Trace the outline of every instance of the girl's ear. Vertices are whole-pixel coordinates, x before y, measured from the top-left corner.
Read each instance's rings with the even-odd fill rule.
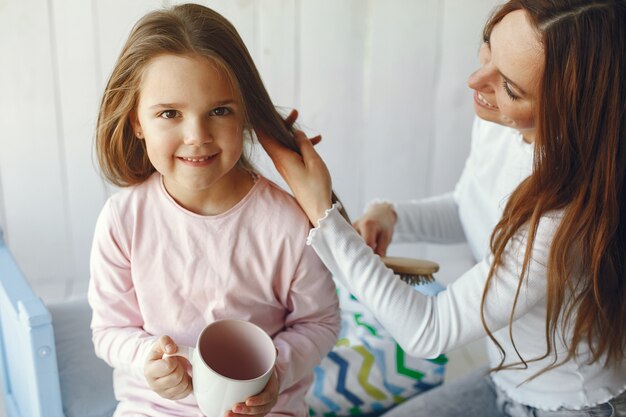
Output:
[[[144,139],[143,130],[142,132],[141,126],[139,122],[137,114],[136,109],[132,109],[129,116],[130,120],[130,123],[134,133],[135,137],[139,139]]]

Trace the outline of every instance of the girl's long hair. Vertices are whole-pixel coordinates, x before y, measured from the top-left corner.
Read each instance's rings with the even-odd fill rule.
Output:
[[[103,175],[112,183],[119,186],[128,186],[140,183],[156,171],[148,159],[144,141],[136,138],[131,125],[131,117],[138,100],[141,77],[151,59],[159,55],[170,54],[206,57],[225,70],[234,89],[239,94],[244,111],[246,128],[261,130],[292,150],[299,152],[291,128],[287,127],[271,101],[255,65],[246,47],[233,25],[217,12],[198,4],[183,4],[164,10],[152,11],[137,22],[119,56],[105,89],[98,118],[96,132],[96,151]],[[238,164],[245,169],[254,170],[243,155]],[[333,202],[338,201],[333,192]],[[347,219],[347,214],[342,209],[342,213]]]
[[[512,194],[491,237],[491,248],[494,258],[485,288],[481,309],[483,324],[503,355],[503,350],[487,327],[484,310],[488,289],[495,278],[494,273],[504,262],[504,252],[515,235],[528,226],[528,237],[523,267],[509,321],[509,336],[513,345],[512,326],[515,305],[529,268],[533,246],[540,218],[550,211],[561,211],[562,219],[553,237],[547,261],[547,314],[545,328],[547,351],[540,358],[523,358],[518,354],[519,363],[504,366],[504,357],[496,370],[514,367],[554,356],[552,363],[541,370],[534,377],[576,356],[581,343],[588,346],[590,363],[601,361],[606,365],[624,360],[626,341],[626,292],[625,288],[626,264],[626,81],[626,3],[622,0],[511,0],[496,11],[485,27],[484,36],[487,40],[493,27],[512,10],[524,9],[540,37],[545,56],[545,68],[536,110],[536,133],[534,171]],[[558,361],[555,345],[557,330],[571,335],[565,356]]]

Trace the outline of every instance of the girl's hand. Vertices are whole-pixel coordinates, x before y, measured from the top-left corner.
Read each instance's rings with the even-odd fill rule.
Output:
[[[313,225],[316,225],[318,220],[325,215],[325,211],[332,206],[332,187],[330,174],[324,162],[313,147],[322,138],[318,136],[310,139],[301,131],[296,130],[294,134],[296,143],[300,150],[301,155],[287,148],[258,129],[256,133],[261,144],[272,160],[277,170],[291,189],[296,199]],[[284,122],[288,125],[292,124],[297,116],[297,112],[293,111]]]
[[[174,400],[185,398],[192,392],[192,383],[190,375],[187,372],[188,360],[177,356],[164,359],[162,357],[164,353],[176,353],[178,348],[174,341],[168,336],[161,336],[153,345],[144,366],[144,375],[151,389],[163,398]]]
[[[250,397],[243,403],[239,403],[234,405],[230,412],[226,412],[226,417],[247,417],[252,416],[257,417],[261,417],[269,413],[276,403],[278,398],[279,390],[279,385],[276,371],[274,371],[271,376],[263,391],[257,395]]]
[[[354,222],[353,226],[363,238],[367,244],[373,249],[375,253],[381,256],[386,256],[386,251],[392,239],[395,224],[397,219],[397,215],[392,204],[386,203],[377,203],[370,206],[361,218]]]

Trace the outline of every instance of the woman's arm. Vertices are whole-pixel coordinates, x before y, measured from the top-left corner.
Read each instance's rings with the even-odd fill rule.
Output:
[[[434,357],[485,335],[485,331],[481,319],[481,302],[490,266],[490,258],[484,259],[462,275],[437,296],[428,297],[414,290],[394,275],[371,250],[354,230],[337,212],[334,206],[319,223],[319,227],[311,231],[308,241],[336,278],[343,282],[355,297],[371,311],[409,355],[423,357]],[[496,331],[508,325],[519,282],[526,244],[526,232],[524,231],[512,240],[505,253],[503,263],[497,270],[490,287],[485,308],[485,319],[491,331]],[[515,317],[520,317],[545,299],[546,289],[545,281],[546,265],[554,223],[551,219],[544,219],[540,224],[533,250],[528,276],[521,289],[515,311]]]
[[[457,204],[452,193],[445,194],[422,199],[396,203],[394,207],[398,217],[394,230],[394,241],[399,243],[406,242],[423,242],[443,244],[461,243],[466,241],[464,230],[459,215]]]
[[[270,138],[260,135],[261,142],[313,224],[317,226],[310,234],[308,241],[336,278],[341,280],[361,302],[369,308],[381,323],[407,352],[415,356],[432,357],[485,335],[480,312],[481,300],[490,266],[488,258],[480,262],[435,297],[427,297],[415,291],[398,279],[384,265],[352,227],[332,208],[329,196],[330,176],[324,163],[304,135],[300,133],[296,136],[303,156],[282,147]],[[518,285],[526,242],[525,234],[521,234],[511,242],[502,265],[494,278],[485,312],[488,326],[493,331],[507,326]],[[515,313],[516,317],[526,313],[545,297],[545,267],[553,223],[542,221],[533,250],[533,258],[528,280],[522,290]]]

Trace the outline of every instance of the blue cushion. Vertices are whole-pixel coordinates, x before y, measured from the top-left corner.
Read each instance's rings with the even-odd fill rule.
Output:
[[[391,336],[365,307],[354,298],[344,286],[336,281],[341,311],[341,329],[338,343],[314,370],[315,376],[314,382],[307,395],[311,416],[320,417],[349,416],[377,416],[407,399],[441,384],[443,380],[447,358],[443,355],[435,359],[422,359],[408,356]],[[438,283],[416,286],[415,289],[428,295],[433,295],[445,288]]]
[[[105,362],[95,356],[90,327],[91,315],[91,310],[86,299],[82,298],[49,305],[47,305],[52,317],[62,398],[63,410],[66,417],[112,417],[117,404],[113,393],[112,370]]]

